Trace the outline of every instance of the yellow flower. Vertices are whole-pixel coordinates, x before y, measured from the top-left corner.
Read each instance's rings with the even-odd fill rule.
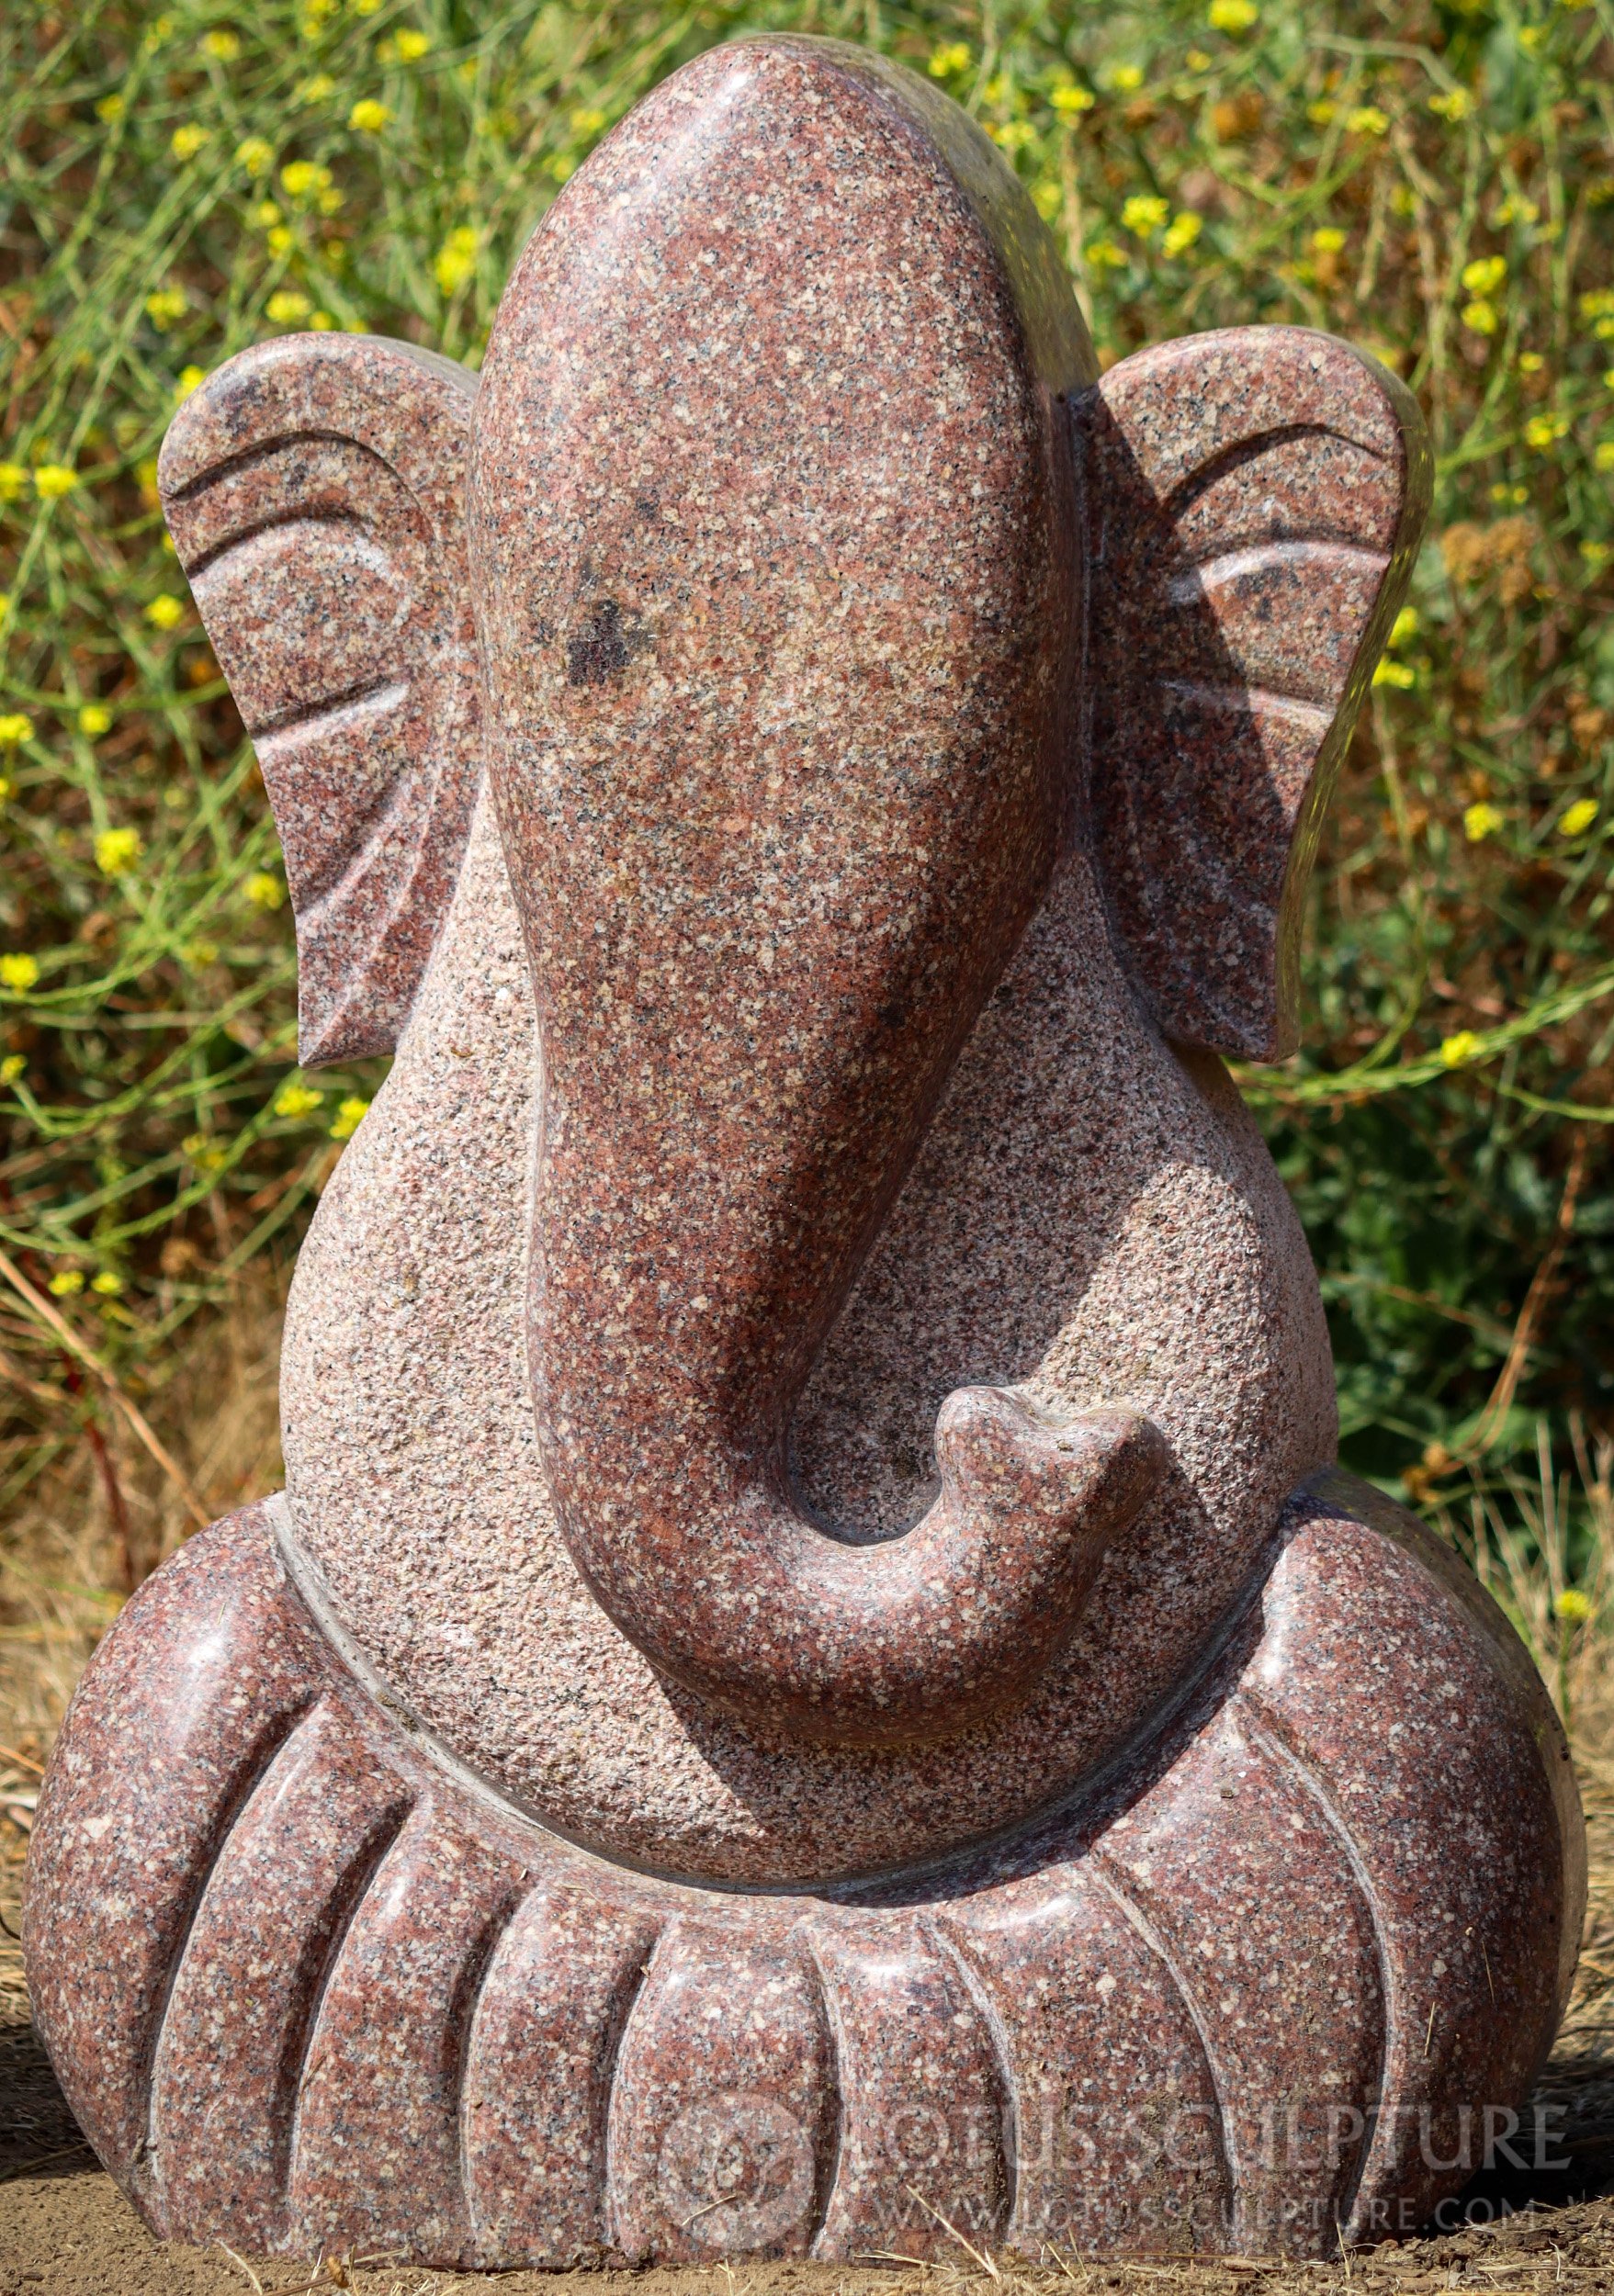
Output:
[[[271,165],[274,155],[272,145],[263,137],[254,136],[244,139],[237,147],[234,155],[237,163],[254,180],[264,175]]]
[[[1043,179],[1033,186],[1032,192],[1033,202],[1043,219],[1051,223],[1059,213],[1063,201],[1063,195],[1060,186],[1051,179]]]
[[[1614,441],[1608,441],[1597,444],[1594,455],[1594,467],[1599,472],[1614,471]]]
[[[77,715],[77,723],[80,731],[92,738],[108,732],[113,723],[112,713],[104,705],[97,703],[82,705]]]
[[[1528,376],[1536,374],[1543,368],[1545,362],[1541,354],[1527,351],[1519,355],[1518,362],[1518,368],[1521,373]]]
[[[1097,99],[1088,88],[1073,85],[1060,85],[1052,91],[1050,100],[1054,110],[1064,118],[1075,118],[1093,108]]]
[[[1213,29],[1228,34],[1239,34],[1249,29],[1258,19],[1258,10],[1252,0],[1210,0],[1206,19]]]
[[[194,392],[207,378],[207,371],[197,365],[190,365],[181,371],[175,386],[175,402],[181,402]]]
[[[34,729],[32,719],[26,714],[19,711],[0,715],[0,746],[13,747],[31,737]]]
[[[971,62],[971,51],[964,42],[951,42],[938,46],[931,53],[927,66],[931,76],[940,79],[961,73],[968,68]]]
[[[1141,66],[1124,62],[1114,65],[1108,73],[1108,84],[1117,92],[1125,94],[1135,93],[1144,84],[1145,74]]]
[[[0,462],[0,501],[13,501],[19,497],[28,482],[28,473],[25,466],[13,462]]]
[[[1443,1040],[1439,1047],[1439,1056],[1447,1068],[1454,1068],[1473,1059],[1483,1049],[1482,1039],[1474,1032],[1464,1029]]]
[[[317,203],[321,213],[328,217],[337,214],[345,203],[345,195],[339,187],[328,186],[320,191]]]
[[[116,1297],[125,1289],[121,1277],[112,1270],[102,1270],[92,1278],[90,1289],[96,1293],[105,1297]]]
[[[288,197],[295,200],[301,200],[330,187],[333,182],[332,171],[324,164],[305,161],[294,161],[282,167],[280,174],[281,184]]]
[[[389,107],[374,98],[362,98],[353,106],[348,117],[348,128],[363,132],[378,134],[390,123],[393,115]]]
[[[159,630],[168,631],[176,627],[185,617],[185,606],[181,600],[171,593],[161,593],[150,602],[145,610],[146,618]]]
[[[281,211],[277,204],[272,199],[265,198],[254,204],[248,211],[248,219],[256,228],[268,230],[281,221]]]
[[[1101,270],[1125,267],[1128,259],[1124,252],[1112,240],[1105,238],[1089,242],[1085,251],[1087,261],[1093,268]]]
[[[478,250],[478,231],[473,226],[458,226],[449,234],[434,261],[434,270],[439,288],[445,297],[450,297],[465,286],[475,274]]]
[[[1433,113],[1453,122],[1458,122],[1471,116],[1474,107],[1473,96],[1467,89],[1460,88],[1445,93],[1438,93],[1429,96],[1428,107]]]
[[[308,105],[316,105],[325,102],[335,93],[336,84],[329,74],[322,73],[314,75],[300,84],[296,93],[298,100]]]
[[[183,1151],[200,1173],[217,1172],[228,1160],[228,1150],[218,1142],[210,1140],[205,1133],[198,1132],[187,1137],[182,1143]]]
[[[1390,123],[1386,114],[1378,107],[1370,105],[1354,108],[1347,115],[1346,125],[1348,131],[1353,134],[1372,137],[1383,136],[1387,131]]]
[[[1210,69],[1213,59],[1207,53],[1197,48],[1192,48],[1186,51],[1185,62],[1189,70],[1197,73],[1202,73]]]
[[[428,52],[432,43],[430,38],[425,32],[414,28],[405,28],[396,31],[391,44],[398,60],[406,64],[418,61]]]
[[[14,785],[9,777],[0,774],[0,803],[9,797],[13,793]]]
[[[112,124],[123,117],[126,109],[126,100],[120,93],[113,92],[99,99],[95,107],[98,118],[107,124]]]
[[[989,78],[985,84],[982,92],[984,100],[989,105],[999,106],[1007,100],[1010,95],[1010,82],[1004,74],[999,73]]]
[[[1487,300],[1477,298],[1464,305],[1462,314],[1462,322],[1472,332],[1487,337],[1493,336],[1497,331],[1498,318],[1495,307]]]
[[[342,1100],[330,1129],[330,1138],[345,1141],[352,1136],[368,1109],[369,1100],[356,1097],[348,1097]]]
[[[1590,798],[1582,798],[1567,807],[1557,824],[1559,834],[1572,838],[1582,836],[1591,826],[1597,817],[1598,810],[1597,801]]]
[[[234,32],[225,28],[214,28],[205,35],[202,43],[203,49],[209,56],[220,62],[231,62],[240,57],[242,46],[240,39]]]
[[[25,993],[36,985],[40,978],[40,968],[35,958],[28,952],[8,952],[0,955],[0,986],[14,993]]]
[[[1371,682],[1375,687],[1387,686],[1405,691],[1413,688],[1416,681],[1416,673],[1411,665],[1383,658],[1375,668]]]
[[[187,298],[182,287],[170,287],[155,290],[146,298],[144,307],[154,326],[161,332],[183,316],[187,306]]]
[[[988,123],[987,132],[1000,148],[1011,152],[1027,147],[1034,139],[1035,131],[1029,122],[1021,120]]]
[[[1484,841],[1505,827],[1505,816],[1499,808],[1488,801],[1480,801],[1467,806],[1462,817],[1466,839],[1473,844]]]
[[[280,289],[269,297],[266,306],[266,315],[272,323],[278,325],[293,324],[308,316],[312,307],[310,298],[297,289]]]
[[[1147,237],[1165,224],[1169,212],[1168,202],[1163,197],[1154,195],[1137,194],[1128,197],[1123,206],[1122,219],[1123,227],[1140,237]]]
[[[180,162],[188,162],[202,150],[209,139],[207,130],[197,123],[187,123],[175,129],[170,141],[170,149],[174,157]]]
[[[555,182],[563,185],[568,182],[576,172],[577,163],[570,154],[553,154],[544,163],[545,170]]]
[[[290,1081],[282,1086],[274,1102],[274,1112],[282,1117],[295,1119],[307,1115],[322,1104],[323,1092],[296,1081]]]
[[[1388,644],[1392,647],[1397,647],[1409,641],[1418,631],[1421,625],[1421,619],[1417,610],[1411,606],[1404,606],[1398,613],[1389,636]]]
[[[266,242],[269,252],[278,256],[284,256],[290,253],[294,244],[294,236],[290,229],[283,225],[277,225],[266,233]]]
[[[1309,243],[1314,253],[1337,253],[1343,250],[1347,242],[1347,233],[1339,227],[1325,226],[1313,231]]]
[[[26,1058],[20,1054],[12,1054],[0,1061],[0,1083],[8,1086],[16,1083],[24,1074],[26,1067]]]
[[[1539,451],[1545,451],[1567,435],[1570,427],[1568,418],[1562,415],[1541,414],[1530,418],[1524,426],[1524,437],[1527,445]]]
[[[322,332],[336,331],[338,323],[333,315],[327,310],[322,309],[314,311],[310,321],[310,326],[313,331]]]
[[[60,1271],[50,1278],[48,1290],[54,1296],[60,1298],[70,1297],[83,1291],[85,1279],[81,1271],[73,1269]]]
[[[130,827],[108,828],[98,834],[95,841],[95,856],[97,867],[106,877],[114,878],[127,873],[132,869],[143,851],[143,842],[138,831]]]
[[[1571,1588],[1562,1591],[1554,1602],[1553,1609],[1557,1618],[1569,1623],[1582,1623],[1592,1615],[1593,1604],[1582,1591]]]
[[[1487,297],[1495,294],[1506,281],[1507,266],[1506,260],[1501,255],[1474,259],[1465,265],[1461,276],[1462,287],[1471,295]]]
[[[279,878],[270,872],[259,871],[252,873],[246,878],[243,889],[245,898],[254,906],[267,911],[277,910],[284,901],[284,890]]]
[[[42,500],[51,501],[60,499],[72,492],[78,483],[78,473],[69,466],[47,463],[36,467],[33,475],[35,489]]]
[[[1196,212],[1186,209],[1179,212],[1165,232],[1161,242],[1163,253],[1174,258],[1185,253],[1198,242],[1202,230],[1202,218]]]
[[[1337,116],[1337,105],[1327,97],[1312,101],[1306,107],[1306,117],[1312,124],[1322,127],[1331,124]]]
[[[593,107],[574,109],[570,116],[570,127],[573,135],[585,139],[598,136],[606,127],[606,114],[602,110]]]

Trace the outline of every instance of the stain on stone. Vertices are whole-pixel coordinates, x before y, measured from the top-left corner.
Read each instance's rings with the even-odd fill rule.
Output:
[[[602,685],[626,669],[629,661],[650,643],[640,616],[625,615],[615,600],[604,599],[588,608],[581,628],[567,640],[567,681],[570,686]]]

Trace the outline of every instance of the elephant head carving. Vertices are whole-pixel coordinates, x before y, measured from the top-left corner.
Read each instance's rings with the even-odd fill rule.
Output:
[[[1270,1261],[1270,1359],[1227,1367],[1227,1454],[1251,1458],[1216,1564],[1183,1600],[1202,1641],[1288,1488],[1331,1450],[1326,1347],[1304,1249],[1213,1054],[1279,1058],[1294,1044],[1296,934],[1318,819],[1421,531],[1428,478],[1416,408],[1394,379],[1339,343],[1298,330],[1236,330],[1146,350],[1100,376],[1049,234],[995,150],[948,101],[903,73],[830,43],[770,38],[705,55],[638,107],[566,188],[512,276],[480,377],[375,338],[290,336],[231,360],[175,418],[160,474],[174,539],[264,765],[297,912],[305,1062],[400,1047],[392,1079],[327,1197],[299,1277],[288,1352],[288,1491],[339,1617],[433,1724],[456,1737],[452,1671],[475,1671],[487,1705],[575,1633],[622,1637],[720,1769],[739,1735],[798,1780],[904,1762],[942,1800],[952,1745],[1103,1669],[1118,1554],[1142,1539],[1170,1610],[1173,1524],[1206,1512],[1179,1424],[1222,1325],[1157,1337],[1182,1270],[1209,1301]],[[927,1365],[935,1447],[863,1511],[840,1505],[831,1434],[856,1446],[857,1398],[899,1352]],[[435,1458],[450,1440],[475,1483],[481,1413],[504,1539],[518,1548],[541,1514],[548,1561],[496,1586]],[[479,1757],[542,1802],[558,1739],[513,1721]],[[1160,1232],[1105,1287],[1102,1247],[1143,1204]],[[394,1406],[331,1418],[380,1348]],[[376,1224],[427,1219],[471,1223],[377,1259]],[[1238,1237],[1195,1227],[1213,1176]],[[1079,1759],[1125,1735],[1123,1700]],[[1179,1210],[1148,1192],[1169,1165]]]

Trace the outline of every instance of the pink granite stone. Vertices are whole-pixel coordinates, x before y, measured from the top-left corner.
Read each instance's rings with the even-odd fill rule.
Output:
[[[279,2255],[347,2249],[451,2268],[1017,2248],[1320,2252],[1414,2224],[1474,2166],[1486,2111],[1518,2103],[1549,2047],[1577,1941],[1584,1848],[1562,1734],[1524,1653],[1484,1596],[1413,1521],[1333,1469],[1337,1426],[1323,1307],[1295,1215],[1218,1052],[1272,1058],[1294,1041],[1297,924],[1322,806],[1417,543],[1428,479],[1416,408],[1371,361],[1303,331],[1244,329],[1146,350],[1100,378],[1052,242],[1000,155],[935,89],[848,47],[764,38],[703,55],[645,100],[570,183],[513,275],[481,377],[372,338],[288,337],[229,363],[175,417],[160,470],[177,548],[265,765],[298,918],[305,1060],[396,1046],[393,1070],[327,1188],[298,1268],[283,1358],[287,1495],[204,1533],[130,1603],[85,1674],[50,1772],[32,1844],[26,1947],[39,2023],[90,2140],[160,2232]]]

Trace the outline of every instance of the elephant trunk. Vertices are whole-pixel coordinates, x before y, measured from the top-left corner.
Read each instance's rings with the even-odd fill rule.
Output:
[[[829,44],[773,41],[716,51],[645,102],[569,186],[508,287],[481,377],[469,521],[501,826],[532,963],[545,1064],[528,1332],[539,1441],[563,1536],[598,1601],[660,1669],[757,1724],[840,1741],[885,1742],[963,1728],[1014,1698],[1067,1639],[1102,1555],[1160,1470],[1160,1440],[1137,1415],[1112,1412],[1051,1427],[1009,1393],[965,1389],[945,1402],[936,1435],[942,1496],[899,1540],[852,1548],[809,1522],[788,1486],[788,1425],[812,1363],[925,1131],[954,1061],[1046,885],[1067,823],[1080,607],[1065,393],[1094,372],[1079,319],[1030,204],[976,131]]]

